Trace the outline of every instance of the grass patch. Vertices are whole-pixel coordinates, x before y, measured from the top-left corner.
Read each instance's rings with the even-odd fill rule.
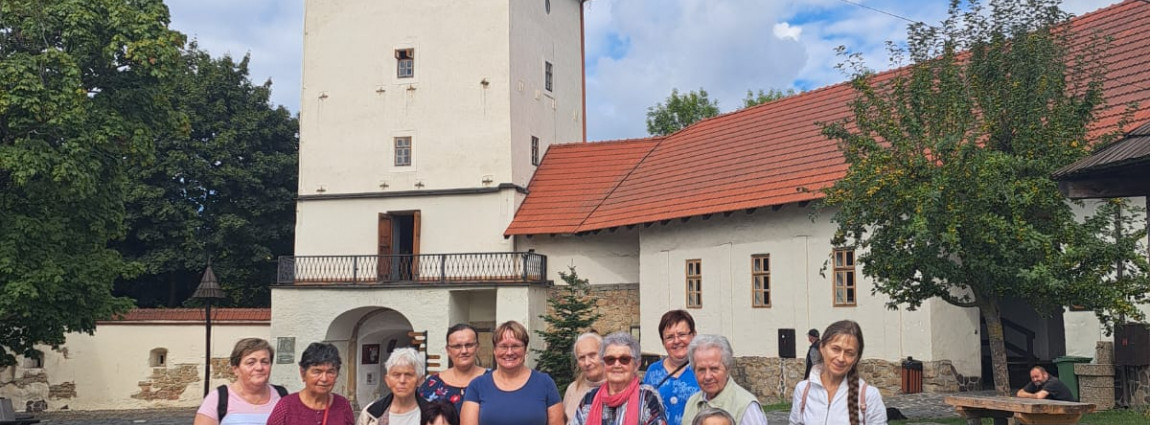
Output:
[[[1150,411],[1143,412],[1135,409],[1117,409],[1113,410],[1092,413],[1084,415],[1079,423],[1083,425],[1145,425],[1150,422]],[[925,422],[929,422],[950,425],[966,425],[966,418],[953,417],[952,418],[918,419],[890,421],[890,425],[904,425]],[[985,418],[981,421],[983,425],[993,425],[993,420],[989,418]]]
[[[761,406],[764,412],[780,412],[778,411],[787,412],[791,411],[792,402],[784,402],[782,403],[778,403],[766,405]]]

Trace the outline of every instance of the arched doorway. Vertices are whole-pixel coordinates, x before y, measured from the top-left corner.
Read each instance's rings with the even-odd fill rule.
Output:
[[[340,315],[329,326],[325,340],[336,345],[343,352],[344,366],[341,371],[340,381],[343,385],[337,385],[336,391],[344,395],[356,406],[362,406],[387,393],[387,388],[383,381],[383,367],[391,351],[397,348],[410,346],[410,338],[407,333],[414,330],[409,320],[401,313],[393,309],[380,307],[363,307],[348,311]]]

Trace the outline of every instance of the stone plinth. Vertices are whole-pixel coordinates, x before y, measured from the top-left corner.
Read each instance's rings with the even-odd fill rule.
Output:
[[[1079,401],[1086,403],[1094,403],[1098,410],[1109,410],[1115,406],[1114,380],[1115,372],[1114,366],[1109,364],[1075,364],[1074,369],[1079,385]]]
[[[756,395],[761,403],[768,404],[790,401],[796,384],[802,380],[805,367],[805,358],[789,359],[747,356],[736,358],[736,366],[731,375],[737,383]],[[979,389],[980,382],[978,377],[966,377],[958,374],[949,360],[923,361],[923,392],[954,392]],[[859,365],[860,376],[870,385],[877,389],[886,397],[901,393],[901,363],[877,359],[863,359]]]

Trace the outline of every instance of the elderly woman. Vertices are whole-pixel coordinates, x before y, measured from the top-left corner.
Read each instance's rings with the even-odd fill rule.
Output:
[[[236,343],[229,359],[235,382],[220,387],[205,397],[194,419],[194,425],[235,425],[262,424],[266,423],[269,415],[282,396],[287,395],[286,388],[268,383],[274,351],[267,341],[257,338],[245,338]]]
[[[267,425],[352,425],[355,421],[351,407],[347,399],[333,392],[342,363],[338,350],[335,346],[325,343],[311,343],[301,355],[299,363],[300,374],[304,384],[304,389],[285,397],[275,406],[267,421]]]
[[[888,421],[886,410],[881,394],[877,388],[867,385],[859,375],[858,364],[863,355],[864,342],[861,327],[854,321],[844,320],[831,324],[823,333],[819,348],[821,360],[812,367],[809,378],[796,384],[789,420],[789,424],[860,425],[885,425]]]
[[[592,331],[581,335],[577,338],[573,346],[573,351],[579,370],[579,376],[567,388],[563,400],[565,414],[568,421],[572,419],[583,398],[589,391],[602,385],[603,381],[604,368],[600,358],[600,352],[602,337]]]
[[[493,334],[497,367],[493,372],[474,379],[466,390],[461,417],[461,425],[562,425],[564,412],[556,385],[549,375],[528,368],[525,364],[529,338],[527,330],[519,322],[509,321],[500,325]]]
[[[415,349],[408,347],[394,350],[385,364],[386,371],[385,380],[390,391],[388,395],[368,405],[360,415],[356,425],[419,425],[421,420],[421,412],[428,407],[426,402],[416,395],[416,389],[424,378],[425,364],[423,358]]]
[[[646,425],[651,424],[666,425],[667,421],[662,404],[657,391],[653,387],[640,384],[637,374],[640,360],[640,344],[628,333],[618,332],[609,335],[602,340],[600,355],[605,368],[606,382],[585,395],[569,425],[599,425],[603,424],[620,425]]]
[[[685,424],[691,422],[701,410],[711,407],[727,411],[734,418],[737,425],[767,425],[767,419],[754,394],[736,384],[729,374],[734,367],[733,351],[726,337],[715,335],[698,335],[688,347],[688,356],[701,390],[687,401],[683,419]]]
[[[692,425],[735,425],[735,421],[731,414],[723,410],[711,407],[703,409],[696,415],[691,424]]]
[[[453,326],[448,329],[446,338],[448,355],[451,362],[451,367],[445,371],[429,376],[418,389],[418,395],[427,401],[432,401],[444,399],[453,404],[457,412],[462,409],[464,391],[472,380],[488,372],[485,368],[479,367],[476,362],[479,344],[477,331],[469,325],[460,323]]]
[[[658,390],[665,407],[669,425],[679,425],[683,423],[683,414],[687,399],[699,391],[699,386],[692,368],[688,361],[687,348],[696,334],[695,323],[692,316],[684,310],[673,310],[665,313],[660,320],[658,328],[662,343],[667,353],[667,357],[650,365],[641,383],[652,386]]]

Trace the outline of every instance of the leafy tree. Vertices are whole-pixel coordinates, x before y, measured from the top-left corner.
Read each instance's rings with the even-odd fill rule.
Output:
[[[792,96],[798,93],[793,89],[788,89],[784,91],[779,89],[771,89],[765,92],[761,89],[756,93],[750,90],[747,91],[747,95],[743,100],[743,108],[747,108],[780,99]]]
[[[543,338],[547,348],[543,350],[532,350],[539,353],[538,370],[548,373],[561,389],[573,381],[576,375],[574,358],[572,352],[576,338],[602,316],[594,313],[595,303],[589,296],[590,287],[587,279],[579,279],[574,267],[569,267],[569,273],[560,272],[560,276],[566,284],[558,290],[559,294],[547,300],[551,311],[548,315],[541,316],[549,326],[545,331],[535,330],[536,334]]]
[[[1072,33],[1055,0],[995,0],[987,13],[978,2],[962,5],[953,0],[948,19],[938,27],[912,24],[906,51],[892,50],[897,60],[909,54],[912,64],[879,82],[851,56],[845,65],[856,71],[852,120],[825,125],[824,134],[837,140],[849,167],[845,177],[826,191],[825,205],[837,208],[838,232],[834,243],[858,247],[864,274],[875,281],[875,291],[890,296],[892,309],[904,304],[913,309],[935,296],[959,307],[977,307],[988,328],[996,389],[1005,395],[1008,384],[1000,301],[1008,296],[1026,300],[1040,313],[1054,311],[1072,303],[1094,309],[1103,321],[1118,315],[1141,318],[1135,303],[1147,299],[1146,259],[1138,253],[1138,241],[1143,235],[1119,200],[1107,203],[1081,222],[1049,176],[1052,171],[1086,154],[1093,111],[1103,104],[1100,60],[1106,43]],[[1071,52],[1068,41],[1076,35],[1080,44]]]
[[[718,102],[709,100],[707,91],[700,88],[698,92],[691,91],[686,94],[680,95],[677,89],[673,89],[671,94],[664,102],[648,108],[647,117],[647,130],[650,135],[667,135],[673,133],[701,120],[719,115]]]
[[[177,65],[183,35],[168,29],[169,13],[161,0],[6,0],[0,3],[0,366],[14,364],[16,355],[39,356],[34,344],[62,345],[68,332],[93,332],[96,322],[131,308],[131,300],[111,295],[112,280],[133,270],[107,243],[124,235],[124,200],[130,164],[151,155],[156,135],[180,126],[163,83]]]
[[[249,79],[248,56],[237,63],[227,56],[215,59],[192,42],[182,53],[183,67],[173,80],[173,90],[179,110],[189,119],[188,131],[172,132],[157,141],[158,160],[134,168],[135,181],[129,194],[129,235],[118,247],[126,258],[139,262],[145,271],[139,276],[117,282],[118,292],[136,298],[139,304],[177,306],[195,291],[208,258],[232,306],[268,306],[271,300],[268,285],[275,277],[274,255],[292,252],[297,180],[298,121],[283,107],[272,108],[269,103],[271,81],[254,86]]]

